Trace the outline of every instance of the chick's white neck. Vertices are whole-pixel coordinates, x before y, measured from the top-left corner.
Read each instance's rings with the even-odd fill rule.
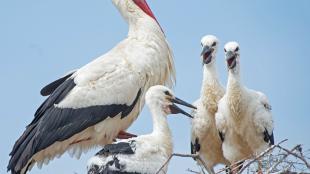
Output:
[[[202,91],[209,85],[220,85],[219,80],[218,82],[218,78],[217,71],[215,66],[215,62],[210,63],[212,64],[204,65],[203,68],[203,80]]]
[[[230,70],[228,76],[227,91],[228,92],[229,92],[234,89],[242,90],[242,87],[240,78],[240,74],[238,72]]]
[[[215,113],[217,109],[217,103],[220,99],[223,96],[224,92],[220,83],[218,79],[217,70],[216,72],[215,62],[211,62],[211,64],[205,65],[204,64],[203,71],[203,82],[201,90],[201,99],[203,103],[211,113]]]
[[[242,115],[242,110],[243,110],[242,106],[244,91],[244,89],[240,81],[240,77],[239,73],[235,73],[230,71],[228,76],[227,91],[227,97],[230,111],[232,116],[235,120],[239,120],[243,118],[239,117]]]
[[[153,130],[152,134],[158,134],[167,136],[171,137],[171,132],[168,125],[167,119],[167,115],[159,105],[153,104],[152,106],[151,104],[150,110],[152,115],[153,125]]]

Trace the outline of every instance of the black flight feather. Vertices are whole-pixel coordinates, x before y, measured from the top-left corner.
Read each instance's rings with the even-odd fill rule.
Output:
[[[70,77],[71,77],[71,76],[75,71],[71,73],[70,73],[65,76],[58,79],[52,82],[41,89],[40,94],[43,96],[47,96],[53,93],[56,89],[57,88],[66,80]]]
[[[12,173],[18,173],[25,167],[33,155],[37,153],[58,141],[63,141],[84,130],[89,127],[94,125],[104,120],[108,117],[112,118],[121,113],[121,118],[126,117],[133,109],[141,96],[141,88],[137,93],[132,105],[121,104],[99,105],[76,109],[68,108],[59,108],[54,105],[62,101],[66,96],[75,86],[74,79],[69,78],[60,85],[57,88],[44,102],[38,109],[32,122],[27,126],[25,131],[21,137],[16,142],[11,153],[10,152],[11,157],[7,169],[12,171]]]

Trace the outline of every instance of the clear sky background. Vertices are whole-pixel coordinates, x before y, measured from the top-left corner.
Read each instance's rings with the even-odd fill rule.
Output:
[[[286,145],[290,147],[299,143],[304,144],[306,149],[310,148],[310,118],[308,113],[309,109],[310,85],[309,75],[310,57],[309,47],[310,39],[310,0],[286,1],[254,0],[220,1],[198,0],[193,1],[167,0],[148,0],[153,11],[161,24],[174,51],[177,74],[177,82],[175,89],[177,96],[191,102],[199,97],[202,74],[202,68],[199,54],[201,49],[200,40],[203,35],[210,34],[216,35],[220,41],[217,64],[221,82],[225,85],[227,76],[223,52],[223,47],[226,42],[234,40],[240,42],[242,82],[250,88],[262,91],[267,94],[272,105],[275,124],[275,137],[277,142],[288,137],[289,141]],[[127,25],[113,6],[110,0],[95,0],[91,1],[73,0],[30,0],[26,1],[10,0],[0,0],[0,80],[0,119],[0,173],[5,173],[9,158],[8,155],[15,141],[24,130],[26,125],[33,119],[33,114],[44,98],[39,95],[40,88],[54,80],[72,69],[79,68],[110,49],[127,35]],[[40,170],[34,167],[31,174],[61,174],[86,173],[86,162],[99,148],[84,155],[80,160],[73,159],[67,154],[45,166]],[[186,117],[170,116],[169,123],[173,131],[175,152],[189,153],[189,142],[190,122]],[[137,121],[131,126],[130,131],[139,134],[151,133],[152,124],[149,112],[145,108]],[[186,168],[197,169],[194,162],[189,159],[173,159],[169,167],[169,173],[186,173]]]

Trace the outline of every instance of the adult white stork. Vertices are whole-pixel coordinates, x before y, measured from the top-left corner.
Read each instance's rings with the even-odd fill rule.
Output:
[[[219,134],[216,128],[215,117],[219,100],[224,96],[225,90],[220,83],[218,79],[216,68],[216,56],[218,45],[218,40],[215,36],[211,35],[207,35],[201,39],[202,51],[201,56],[203,64],[203,79],[200,97],[194,104],[197,108],[197,110],[193,110],[193,114],[191,134],[191,154],[199,154],[201,158],[207,166],[208,173],[214,173],[213,167],[218,164],[222,164],[229,165],[229,161],[224,158],[222,150],[222,142],[220,138]]]
[[[166,116],[169,114],[174,114],[181,113],[190,117],[190,115],[174,104],[177,103],[188,107],[195,108],[195,107],[175,97],[172,91],[166,87],[157,85],[150,88],[146,94],[145,101],[151,112],[153,120],[153,130],[151,134],[143,135],[104,146],[104,148],[88,161],[88,174],[154,174],[160,170],[160,173],[167,173],[167,164],[161,171],[160,169],[172,154],[173,150],[173,146],[171,132],[168,125]]]
[[[273,128],[273,121],[271,111],[271,107],[266,96],[263,93],[249,89],[242,85],[240,78],[240,55],[239,44],[235,42],[230,42],[225,45],[224,50],[226,55],[226,59],[228,70],[228,81],[225,96],[219,101],[218,111],[216,114],[216,125],[222,136],[223,143],[222,147],[225,158],[234,164],[238,161],[249,158],[253,155],[260,153],[274,143]]]
[[[48,97],[38,109],[32,122],[27,126],[25,131],[15,144],[11,153],[11,158],[9,162],[8,168],[13,174],[26,173],[36,163],[40,166],[47,163],[56,156],[59,156],[70,148],[77,157],[81,156],[81,150],[89,149],[95,145],[104,145],[110,143],[121,133],[121,136],[132,137],[124,132],[132,123],[136,119],[144,104],[144,96],[146,91],[150,86],[157,85],[172,85],[175,79],[173,58],[172,53],[160,26],[145,0],[112,0],[115,5],[129,25],[129,32],[127,38],[122,41],[111,50],[98,58],[79,69],[53,82],[42,89],[41,94]]]

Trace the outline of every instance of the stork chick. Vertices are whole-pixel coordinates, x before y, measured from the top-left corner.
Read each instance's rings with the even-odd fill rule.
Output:
[[[162,86],[153,86],[147,91],[145,101],[151,112],[153,120],[153,131],[151,134],[143,135],[104,146],[104,148],[89,160],[88,169],[88,174],[155,174],[168,159],[172,154],[173,150],[173,146],[171,132],[168,125],[166,116],[169,114],[176,114],[181,113],[189,117],[192,117],[190,115],[175,105],[175,103],[183,105],[194,109],[195,107],[175,97],[172,91],[166,87]],[[159,173],[163,174],[167,172],[167,164]]]
[[[233,164],[237,162],[251,157],[263,151],[270,146],[274,144],[273,127],[273,121],[271,111],[271,107],[265,94],[246,88],[242,83],[240,79],[240,48],[238,42],[230,42],[225,45],[224,51],[225,51],[228,73],[228,81],[224,97],[220,100],[218,110],[216,114],[216,125],[221,134],[223,139],[223,143],[222,147],[225,158],[229,160]]]
[[[16,142],[10,154],[11,158],[7,168],[13,174],[24,174],[36,164],[40,167],[56,157],[61,155],[67,151],[71,151],[73,156],[80,157],[81,153],[95,146],[112,143],[115,138],[128,138],[134,136],[125,132],[136,119],[144,105],[144,96],[149,87],[156,85],[173,85],[175,77],[172,52],[168,44],[164,33],[154,15],[145,0],[112,0],[114,4],[127,22],[129,26],[128,36],[111,50],[98,58],[77,70],[49,84],[41,90],[41,94],[48,97],[36,111],[33,121],[27,126],[25,131]]]
[[[215,119],[215,114],[217,110],[218,101],[223,97],[225,91],[218,79],[216,68],[216,56],[218,45],[218,40],[215,36],[207,35],[202,38],[201,43],[202,47],[202,51],[201,56],[203,64],[203,80],[200,94],[200,98],[193,104],[197,107],[197,110],[193,110],[193,114],[191,134],[191,154],[199,154],[201,158],[207,166],[208,173],[214,173],[213,167],[218,164],[222,164],[229,165],[229,163],[224,157],[222,151],[222,142],[220,138],[219,134],[216,128]]]

